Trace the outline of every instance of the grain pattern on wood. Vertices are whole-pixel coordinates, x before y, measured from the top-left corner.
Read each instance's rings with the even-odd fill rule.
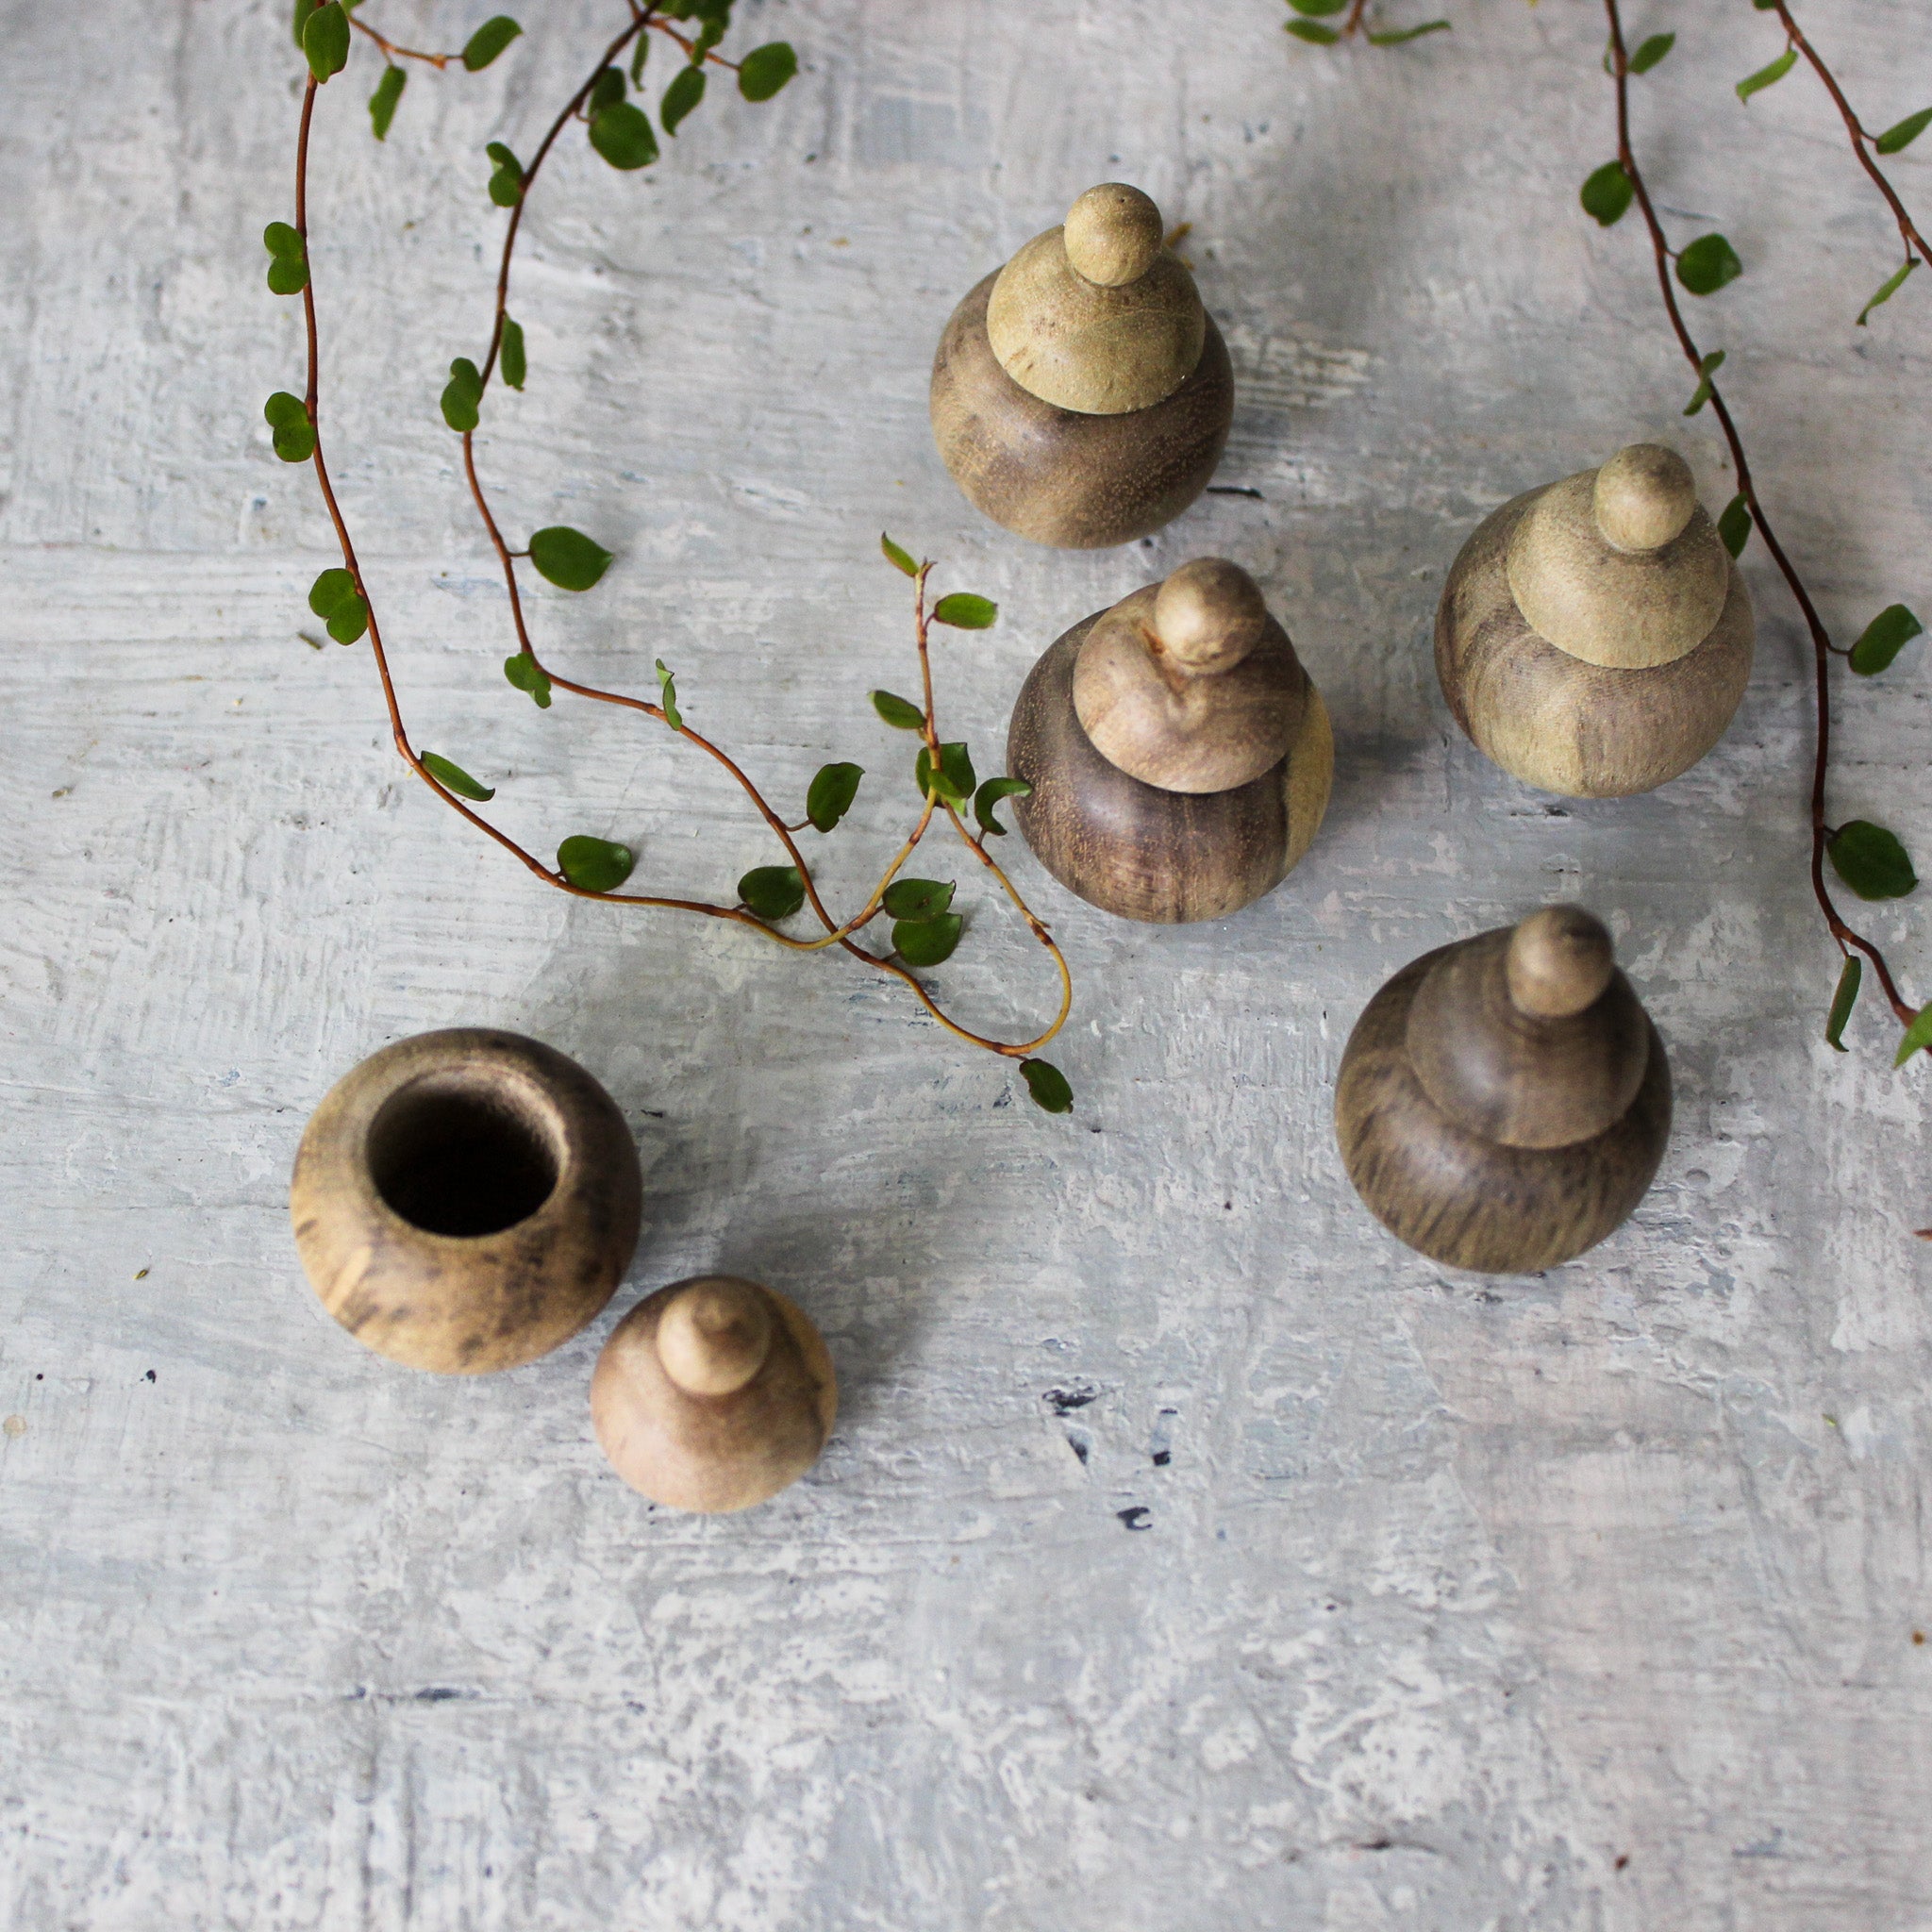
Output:
[[[616,1472],[638,1491],[669,1507],[698,1513],[729,1513],[765,1502],[793,1482],[816,1462],[837,1415],[837,1385],[831,1358],[816,1328],[793,1302],[762,1285],[732,1276],[706,1276],[670,1285],[640,1303],[614,1329],[598,1358],[589,1396],[593,1424],[601,1447]]]
[[[569,1340],[607,1305],[638,1243],[641,1182],[636,1150],[621,1115],[602,1088],[575,1063],[539,1041],[488,1029],[457,1027],[400,1041],[365,1059],[332,1088],[308,1122],[296,1157],[289,1207],[301,1262],[325,1307],[361,1343],[406,1365],[447,1374],[480,1374],[531,1361]]]
[[[1505,504],[1483,522],[1457,556],[1436,614],[1435,647],[1439,681],[1455,718],[1477,747],[1511,774],[1547,791],[1578,797],[1616,797],[1651,791],[1688,771],[1723,737],[1749,682],[1756,626],[1749,593],[1726,557],[1728,591],[1719,620],[1701,643],[1674,661],[1645,669],[1612,669],[1586,662],[1544,640],[1526,621],[1509,590],[1506,558],[1516,525],[1544,492],[1534,490]]]
[[[1127,542],[1160,529],[1195,501],[1214,475],[1232,422],[1234,387],[1227,349],[1211,316],[1207,317],[1203,352],[1194,372],[1165,399],[1145,408],[1111,415],[1084,414],[1057,407],[1026,391],[1000,366],[987,335],[987,308],[996,274],[977,284],[957,307],[942,335],[933,368],[930,395],[931,426],[941,457],[966,497],[986,515],[1028,541],[1063,548],[1100,548]]]

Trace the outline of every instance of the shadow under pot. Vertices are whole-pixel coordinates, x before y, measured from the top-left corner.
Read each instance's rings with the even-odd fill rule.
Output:
[[[542,1043],[508,1032],[465,1027],[425,1034],[392,1044],[359,1063],[332,1089],[309,1120],[297,1155],[289,1200],[296,1244],[308,1278],[329,1313],[363,1345],[408,1366],[447,1374],[479,1374],[525,1364],[566,1341],[606,1307],[635,1250],[641,1228],[641,1177],[635,1145],[616,1104],[582,1067]]]
[[[1145,923],[1182,923],[1224,917],[1271,891],[1305,855],[1325,813],[1333,774],[1333,737],[1324,701],[1251,577],[1225,559],[1203,558],[1068,630],[1038,661],[1019,693],[1009,728],[1007,769],[1032,788],[1014,801],[1014,818],[1039,860],[1069,890],[1106,911]]]
[[[1337,1079],[1336,1127],[1344,1165],[1364,1204],[1403,1242],[1443,1265],[1493,1274],[1531,1273],[1568,1261],[1603,1240],[1632,1213],[1650,1185],[1669,1139],[1672,1085],[1662,1041],[1614,960],[1608,932],[1581,908],[1559,906],[1417,958],[1376,992],[1351,1033]]]
[[[1456,720],[1479,749],[1512,775],[1546,791],[1575,797],[1614,797],[1648,791],[1681,774],[1717,744],[1743,698],[1753,661],[1755,621],[1749,592],[1715,525],[1698,502],[1690,468],[1673,452],[1656,444],[1634,444],[1604,465],[1512,499],[1478,525],[1452,566],[1438,610],[1434,645],[1441,686]]]
[[[1196,501],[1221,461],[1232,418],[1234,388],[1229,354],[1185,266],[1164,244],[1161,212],[1145,194],[1123,184],[1104,184],[1080,196],[1063,225],[1037,237],[961,300],[942,334],[932,375],[930,408],[935,442],[962,493],[983,513],[1024,539],[1056,547],[1091,548],[1122,544],[1157,531]]]

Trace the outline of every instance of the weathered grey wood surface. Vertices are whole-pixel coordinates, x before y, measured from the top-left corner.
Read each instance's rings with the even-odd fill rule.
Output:
[[[1401,51],[1318,54],[1285,40],[1279,0],[748,0],[742,37],[793,39],[807,71],[763,111],[720,89],[645,177],[617,177],[572,138],[535,198],[513,304],[531,338],[528,393],[493,402],[481,452],[512,524],[581,523],[619,552],[597,594],[533,600],[555,656],[636,688],[671,661],[691,714],[791,800],[827,756],[871,768],[832,870],[854,882],[905,817],[905,744],[872,721],[863,693],[911,678],[901,584],[875,558],[881,525],[1004,606],[1000,628],[941,647],[948,716],[989,759],[1026,665],[1068,623],[1207,550],[1257,573],[1332,708],[1341,753],[1328,828],[1285,889],[1220,927],[1153,931],[1091,914],[1019,858],[1079,974],[1072,1122],[1052,1121],[849,962],[551,896],[431,802],[389,752],[367,653],[305,645],[307,583],[330,559],[310,478],[269,456],[260,401],[299,377],[296,309],[262,291],[261,225],[288,213],[295,69],[282,4],[0,5],[0,634],[7,645],[0,1161],[0,1922],[19,1930],[1000,1927],[1887,1931],[1932,1926],[1931,1545],[1924,1065],[1900,1076],[1873,1008],[1840,1059],[1819,1038],[1836,965],[1804,886],[1808,663],[1790,604],[1754,546],[1761,656],[1740,720],[1710,760],[1655,797],[1562,809],[1504,779],[1456,735],[1433,684],[1428,628],[1444,566],[1487,508],[1641,434],[1685,449],[1713,506],[1730,493],[1709,415],[1692,420],[1635,222],[1600,234],[1574,197],[1612,142],[1596,7],[1452,0],[1457,28]],[[502,786],[493,813],[542,847],[577,829],[635,841],[643,879],[721,891],[772,847],[723,784],[653,732],[507,690],[505,612],[435,408],[448,358],[480,350],[493,238],[483,142],[529,142],[623,6],[569,0],[482,78],[415,76],[386,150],[368,139],[366,49],[320,118],[315,219],[337,458],[421,739]],[[302,1120],[346,1065],[403,1033],[469,1021],[535,1031],[610,1084],[645,1149],[650,1231],[613,1309],[557,1357],[480,1384],[401,1373],[341,1336],[298,1277],[283,1199]],[[1346,1188],[1327,1119],[1341,1041],[1373,989],[1412,955],[1561,895],[1600,910],[1674,1057],[1677,1132],[1637,1220],[1584,1261],[1527,1282],[1449,1278],[1385,1239]],[[1895,596],[1926,608],[1928,285],[1853,328],[1897,241],[1804,75],[1740,108],[1730,85],[1778,51],[1774,26],[1740,5],[1632,10],[1681,44],[1639,89],[1641,132],[1678,239],[1723,226],[1750,273],[1694,314],[1725,369],[1783,526],[1841,637]],[[1097,178],[1139,181],[1180,220],[1242,391],[1223,494],[1133,555],[1031,551],[975,518],[948,485],[924,425],[930,348],[958,294]],[[829,1453],[808,1481],[748,1518],[701,1523],[648,1510],[598,1457],[585,1391],[601,1336],[643,1291],[708,1268],[768,1279],[824,1325],[846,1398]],[[1878,685],[1845,680],[1834,817],[1878,816],[1932,855],[1932,723],[1919,645]],[[1804,12],[1876,126],[1932,99],[1916,0],[1815,0]],[[1038,958],[972,884],[973,932],[942,983],[968,1014],[1021,1024],[1048,998]],[[1932,987],[1932,936],[1916,899],[1865,915],[1916,989]],[[382,0],[396,31],[447,45],[489,8]],[[1924,213],[1931,151],[1896,166]]]

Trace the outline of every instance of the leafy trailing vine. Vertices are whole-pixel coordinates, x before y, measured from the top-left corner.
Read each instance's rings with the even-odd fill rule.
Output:
[[[882,536],[884,558],[911,580],[921,701],[872,692],[878,718],[919,738],[912,776],[922,806],[916,822],[858,912],[841,922],[825,907],[797,834],[829,835],[851,808],[865,773],[857,763],[827,763],[810,782],[803,819],[788,824],[737,760],[685,722],[674,673],[658,658],[657,702],[571,679],[538,654],[517,576],[521,561],[564,591],[586,592],[602,579],[612,555],[587,534],[560,525],[534,532],[521,550],[510,547],[479,474],[475,440],[492,381],[522,391],[529,372],[524,331],[508,310],[513,258],[529,193],[560,136],[581,120],[591,147],[613,168],[631,172],[659,158],[657,126],[636,99],[653,34],[674,43],[682,60],[658,101],[658,123],[668,139],[705,98],[710,70],[729,71],[746,101],[770,100],[797,72],[791,45],[773,42],[731,61],[716,50],[729,27],[732,0],[626,0],[629,19],[550,125],[526,165],[503,142],[488,146],[490,200],[509,212],[496,275],[490,341],[481,362],[457,358],[440,402],[445,424],[461,438],[464,474],[479,518],[501,564],[517,650],[503,662],[506,680],[547,711],[558,691],[648,717],[718,762],[737,782],[781,845],[789,863],[756,867],[738,880],[734,903],[623,891],[636,863],[629,847],[582,834],[564,839],[550,865],[475,809],[496,794],[451,758],[414,744],[406,727],[375,608],[330,476],[321,433],[318,323],[308,243],[309,137],[319,92],[346,68],[357,34],[372,44],[385,64],[368,106],[374,136],[386,140],[407,85],[408,62],[477,72],[492,63],[523,31],[508,15],[488,20],[457,53],[404,48],[358,16],[359,0],[296,0],[292,27],[308,65],[296,143],[293,223],[272,222],[264,233],[271,291],[302,299],[307,344],[306,393],[275,392],[263,409],[278,458],[311,464],[342,560],[316,577],[308,602],[332,637],[347,646],[367,638],[399,756],[441,800],[548,885],[583,899],[687,912],[748,926],[794,953],[837,948],[908,987],[929,1014],[957,1038],[1019,1063],[1031,1099],[1051,1113],[1072,1109],[1072,1090],[1061,1072],[1037,1055],[1063,1026],[1072,1008],[1072,978],[1062,952],[986,846],[1005,831],[995,808],[1030,788],[1008,775],[978,782],[966,742],[941,739],[931,664],[932,625],[983,631],[997,621],[994,604],[968,591],[928,596],[932,565]],[[902,875],[935,818],[941,816],[1010,902],[1057,968],[1061,998],[1052,1024],[1025,1041],[1007,1042],[973,1031],[948,1015],[920,974],[950,958],[964,931],[952,882]],[[808,906],[823,932],[804,939],[780,928]],[[875,951],[858,937],[880,918],[890,922],[890,946]]]

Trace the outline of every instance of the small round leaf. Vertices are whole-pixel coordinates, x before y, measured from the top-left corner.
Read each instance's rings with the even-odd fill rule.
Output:
[[[775,922],[794,914],[805,903],[805,891],[802,878],[797,869],[791,866],[768,866],[754,869],[743,875],[737,884],[740,901],[758,918],[767,922]]]
[[[1895,835],[1871,822],[1855,819],[1840,827],[1828,842],[1827,853],[1840,877],[1858,897],[1876,901],[1907,896],[1918,883],[1910,859]]]
[[[302,30],[302,45],[312,75],[318,83],[325,83],[345,66],[350,49],[350,27],[347,15],[339,0],[329,0],[311,13]]]
[[[883,910],[896,921],[910,923],[936,918],[947,912],[956,891],[956,883],[915,878],[899,878],[888,887],[882,898]]]
[[[503,668],[508,682],[513,687],[529,694],[539,708],[549,708],[553,701],[550,680],[537,660],[527,653],[519,653],[505,659]]]
[[[308,596],[309,608],[318,617],[325,620],[338,608],[358,594],[354,575],[345,568],[338,567],[325,570],[315,579]]]
[[[1910,609],[1899,603],[1881,611],[1865,629],[1850,652],[1850,669],[1862,675],[1874,675],[1890,666],[1905,644],[1923,633],[1924,626]]]
[[[523,30],[518,23],[508,16],[499,15],[487,21],[471,36],[464,48],[461,57],[464,67],[471,72],[480,71],[493,62]]]
[[[407,83],[407,73],[400,64],[391,63],[385,67],[384,73],[369,101],[369,108],[374,135],[378,141],[386,140]]]
[[[795,52],[787,42],[774,42],[757,48],[745,55],[740,66],[739,82],[741,93],[748,102],[762,102],[772,98],[796,75],[798,63]]]
[[[891,931],[892,948],[905,963],[915,968],[934,967],[949,958],[956,949],[963,929],[963,920],[959,914],[948,912],[934,917],[895,922]]]
[[[659,119],[666,136],[673,136],[680,124],[701,102],[705,94],[707,77],[703,67],[689,64],[680,68],[665,91],[659,105]]]
[[[1714,233],[1694,240],[1677,256],[1676,274],[1680,284],[1692,294],[1707,297],[1743,273],[1743,265],[1727,239],[1721,234]]]
[[[605,108],[591,120],[589,136],[594,150],[613,167],[625,171],[641,169],[658,158],[658,145],[650,120],[643,111],[626,100]]]
[[[532,562],[542,576],[557,587],[575,591],[587,591],[600,580],[613,556],[578,530],[566,526],[550,526],[533,533],[528,546]]]
[[[1064,1074],[1056,1067],[1042,1059],[1031,1058],[1022,1062],[1021,1069],[1031,1097],[1041,1108],[1050,1113],[1060,1114],[1071,1112],[1074,1102],[1072,1089]]]
[[[581,834],[565,839],[557,850],[558,867],[571,884],[588,891],[613,892],[626,881],[635,867],[634,853],[623,844]]]
[[[1614,158],[1592,172],[1584,184],[1579,198],[1583,208],[1603,226],[1611,226],[1628,210],[1634,196],[1634,187],[1621,161]]]
[[[984,629],[991,627],[997,620],[997,606],[984,597],[973,593],[956,592],[940,598],[932,613],[934,621],[952,627],[966,629]]]
[[[924,728],[924,715],[922,709],[908,701],[884,691],[874,691],[869,695],[876,713],[888,724],[899,729],[918,731]]]
[[[863,769],[853,762],[826,764],[816,774],[808,789],[807,804],[807,818],[819,832],[825,834],[834,829],[853,805],[863,774]]]

